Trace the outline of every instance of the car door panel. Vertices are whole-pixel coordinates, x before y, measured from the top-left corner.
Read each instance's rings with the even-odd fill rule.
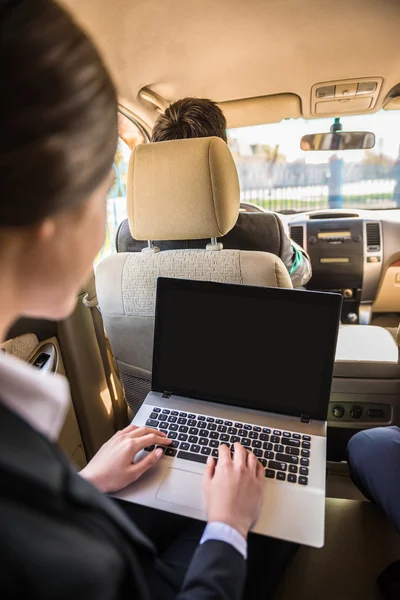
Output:
[[[6,352],[20,359],[35,365],[37,368],[59,374],[65,375],[64,365],[59,345],[56,336],[40,341],[35,333],[28,333],[8,340],[0,346]],[[59,437],[59,445],[65,453],[76,466],[78,468],[83,468],[86,464],[86,457],[82,439],[74,407],[71,399],[64,426]]]

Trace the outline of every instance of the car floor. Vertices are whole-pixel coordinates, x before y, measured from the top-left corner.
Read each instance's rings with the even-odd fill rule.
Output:
[[[365,500],[349,479],[346,465],[343,463],[329,468],[327,484],[326,519],[326,531],[325,546],[321,549],[302,547],[289,567],[274,600],[382,600],[376,585],[376,579],[382,570],[395,560],[400,559],[400,538],[383,514],[371,503]]]

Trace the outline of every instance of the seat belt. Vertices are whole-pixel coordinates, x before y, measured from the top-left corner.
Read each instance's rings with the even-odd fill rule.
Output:
[[[114,358],[104,328],[103,320],[99,308],[95,285],[94,271],[87,284],[87,292],[84,296],[82,301],[85,306],[90,309],[95,333],[102,360],[111,400],[113,410],[115,430],[119,430],[127,426],[129,422],[124,390]]]

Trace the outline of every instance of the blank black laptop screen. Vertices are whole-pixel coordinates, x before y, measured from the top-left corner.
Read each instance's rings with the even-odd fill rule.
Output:
[[[158,283],[153,362],[152,390],[254,409],[326,420],[342,298],[336,294],[159,278]]]

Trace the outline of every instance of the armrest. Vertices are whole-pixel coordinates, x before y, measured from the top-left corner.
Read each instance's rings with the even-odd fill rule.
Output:
[[[371,379],[378,378],[389,378],[400,379],[399,347],[393,336],[387,329],[375,326],[351,325],[342,325],[339,330],[334,372],[334,377],[350,377]]]
[[[384,328],[375,326],[353,325],[342,325],[339,330],[338,340],[335,361],[338,362],[360,361],[364,362],[397,363],[399,359],[399,351],[398,346],[390,332]]]

